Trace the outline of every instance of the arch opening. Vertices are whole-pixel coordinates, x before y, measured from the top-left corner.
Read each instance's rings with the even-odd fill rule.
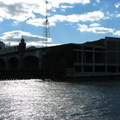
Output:
[[[17,69],[18,67],[18,60],[15,58],[11,58],[8,63],[9,63],[9,69]]]
[[[0,59],[0,68],[1,70],[6,68],[6,62],[2,59]]]

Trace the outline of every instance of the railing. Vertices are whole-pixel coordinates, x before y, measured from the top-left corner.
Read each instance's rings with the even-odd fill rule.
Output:
[[[7,53],[18,52],[18,46],[13,46],[15,47],[5,48],[0,50],[0,55],[6,54]]]

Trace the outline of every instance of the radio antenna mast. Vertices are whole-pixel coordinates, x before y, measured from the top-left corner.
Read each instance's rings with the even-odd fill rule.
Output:
[[[50,37],[50,30],[49,26],[48,13],[48,2],[49,1],[45,0],[46,6],[46,12],[44,26],[43,31],[43,35],[44,39],[43,37],[43,43],[44,45],[43,46],[47,47],[48,40]]]
[[[22,39],[23,37],[23,30],[24,32],[23,28],[24,29],[22,25]]]

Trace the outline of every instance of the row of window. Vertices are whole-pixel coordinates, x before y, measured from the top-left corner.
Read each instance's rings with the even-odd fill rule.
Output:
[[[103,52],[94,52],[96,53],[90,52],[86,52],[84,51],[83,53],[79,51],[80,52],[74,51],[74,62],[77,63],[114,63],[112,64],[120,63],[120,53],[114,52],[107,52],[107,54],[106,54]]]
[[[83,52],[83,56],[81,52],[74,52],[74,59],[75,57],[74,62],[79,63],[81,63],[83,61],[85,63],[94,63],[92,62],[99,63],[105,63],[105,53],[97,52],[96,52],[93,57],[93,52]]]
[[[75,67],[74,65],[75,71],[76,72],[120,72],[120,66],[116,67],[118,66],[106,66],[108,67],[104,66],[90,66],[86,65],[82,66],[80,65],[76,65]]]

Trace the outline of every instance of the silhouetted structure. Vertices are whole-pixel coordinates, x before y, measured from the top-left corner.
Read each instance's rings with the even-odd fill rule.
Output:
[[[44,24],[43,33],[43,37],[44,37],[42,42],[43,42],[44,45],[43,46],[47,47],[48,41],[48,40],[50,37],[50,30],[49,26],[48,13],[48,7],[47,9],[48,5],[48,1],[46,0],[45,0],[46,6],[45,20]]]
[[[30,78],[64,78],[71,77],[69,78],[80,77],[87,77],[108,76],[119,76],[120,74],[120,38],[118,38],[106,37],[106,38],[91,42],[87,42],[83,44],[75,44],[71,43],[69,44],[61,45],[50,47],[39,48],[29,49],[25,49],[26,44],[24,40],[25,39],[22,39],[20,45],[9,49],[4,50],[4,49],[0,51],[0,72],[1,70],[0,77],[1,79],[6,78],[4,79],[12,78],[17,79],[17,78],[21,79]]]
[[[19,50],[21,51],[26,49],[26,44],[24,39],[22,38],[20,43],[19,44]]]
[[[0,49],[4,49],[5,47],[5,43],[1,41],[0,42]]]

